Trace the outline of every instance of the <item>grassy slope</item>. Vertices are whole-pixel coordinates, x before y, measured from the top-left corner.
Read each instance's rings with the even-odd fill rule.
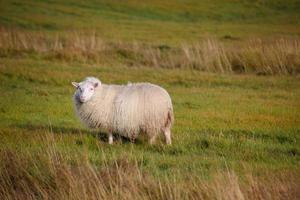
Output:
[[[111,39],[152,41],[159,42],[177,42],[181,40],[189,41],[198,40],[201,36],[213,35],[220,37],[228,35],[235,37],[247,37],[292,34],[290,35],[299,34],[300,28],[299,23],[300,3],[296,0],[282,1],[284,0],[268,1],[223,1],[219,0],[209,1],[149,1],[137,1],[133,0],[125,1],[81,1],[77,0],[59,1],[55,0],[47,1],[17,1],[1,1],[0,12],[0,24],[6,26],[37,30],[45,30],[56,31],[73,29],[96,30],[99,34],[105,38]]]
[[[287,169],[291,170],[297,168],[300,159],[299,138],[300,125],[299,117],[300,79],[295,77],[269,77],[222,75],[222,76],[182,70],[145,69],[104,66],[92,66],[73,63],[57,63],[40,60],[24,59],[17,60],[2,59],[0,63],[1,98],[0,105],[1,149],[16,149],[21,152],[35,152],[35,149],[43,148],[47,145],[43,139],[53,132],[58,151],[67,154],[70,158],[83,151],[87,151],[90,159],[93,163],[101,164],[104,158],[115,158],[127,152],[132,159],[137,159],[150,174],[172,174],[177,171],[179,176],[185,176],[187,172],[201,177],[209,175],[211,171],[220,170],[227,166],[239,171],[245,168],[258,172]],[[71,80],[78,80],[89,74],[97,75],[106,83],[127,83],[127,81],[149,81],[163,86],[168,89],[173,99],[175,112],[176,123],[173,130],[174,134],[174,143],[171,148],[159,145],[149,147],[146,140],[140,139],[133,147],[130,143],[120,144],[109,147],[104,140],[99,142],[86,131],[78,122],[74,114],[71,99],[74,90],[70,84]]]

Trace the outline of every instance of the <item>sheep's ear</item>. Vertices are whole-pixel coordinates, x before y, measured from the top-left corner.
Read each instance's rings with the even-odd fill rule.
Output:
[[[72,85],[77,88],[79,87],[79,83],[75,82],[72,82]]]
[[[94,88],[98,87],[100,84],[101,83],[98,82],[94,83]]]

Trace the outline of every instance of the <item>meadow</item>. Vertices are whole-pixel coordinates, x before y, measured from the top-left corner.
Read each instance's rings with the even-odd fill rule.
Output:
[[[300,77],[299,1],[219,1],[189,1],[185,2],[137,1],[54,1],[1,1],[0,6],[0,138],[0,199],[300,199]],[[175,123],[173,130],[173,145],[166,146],[162,137],[153,145],[149,145],[147,139],[142,136],[134,143],[115,135],[116,143],[109,145],[105,134],[86,129],[75,116],[72,99],[74,91],[71,81],[79,81],[90,75],[99,77],[102,82],[110,84],[125,84],[129,82],[150,82],[163,86],[170,94],[174,105]]]
[[[226,1],[222,0],[205,0],[171,1],[147,0],[143,1],[129,0],[122,2],[117,0],[109,1],[102,0],[98,1],[94,0],[85,1],[77,0],[67,0],[63,1],[55,0],[40,1],[30,0],[0,1],[0,25],[7,27],[15,27],[27,30],[39,31],[40,30],[52,33],[69,30],[96,30],[100,37],[112,41],[120,40],[125,41],[141,41],[156,44],[166,43],[175,45],[183,41],[192,42],[196,41],[204,37],[212,36],[226,40],[226,38],[239,39],[258,37],[266,37],[299,35],[299,14],[300,6],[298,0],[230,0]]]

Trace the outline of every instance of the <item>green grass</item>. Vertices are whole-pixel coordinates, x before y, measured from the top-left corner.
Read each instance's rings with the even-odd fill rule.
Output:
[[[296,199],[299,192],[300,136],[300,88],[299,65],[300,3],[296,0],[238,1],[234,0],[172,1],[87,1],[73,0],[25,1],[15,0],[11,1],[0,1],[0,152],[0,199],[122,199],[243,199]],[[170,93],[174,105],[175,123],[173,130],[173,145],[165,146],[162,136],[153,147],[148,144],[147,138],[141,137],[133,144],[126,139],[117,137],[113,146],[108,144],[106,136],[83,127],[75,115],[72,99],[74,91],[71,81],[79,81],[87,76],[97,76],[103,83],[124,84],[131,82],[149,82],[160,85]],[[229,60],[230,70],[226,69]],[[208,41],[201,46],[201,41]]]
[[[59,1],[55,0],[49,1],[31,1],[33,0],[21,1],[18,0],[14,1],[1,1],[0,8],[0,25],[8,27],[18,27],[24,29],[50,31],[58,31],[74,29],[78,30],[96,30],[104,39],[133,41],[132,40],[167,43],[176,43],[182,40],[189,41],[195,41],[204,36],[213,35],[220,38],[228,36],[240,38],[259,36],[280,35],[299,35],[300,31],[299,17],[300,5],[297,0],[293,0],[285,1],[281,0],[259,1],[224,1],[220,0],[208,1],[209,0],[201,1],[194,0],[188,1],[123,1],[81,1],[77,0]]]
[[[186,70],[175,70],[143,68],[131,68],[119,66],[102,66],[73,63],[57,62],[52,62],[36,59],[17,59],[13,60],[3,58],[0,62],[1,99],[0,104],[0,123],[1,137],[0,146],[2,150],[7,149],[15,150],[19,152],[34,152],[44,148],[48,145],[43,138],[54,137],[55,149],[59,152],[68,156],[70,160],[75,159],[77,154],[87,153],[89,160],[96,165],[102,166],[104,159],[114,160],[125,155],[141,163],[141,167],[154,176],[184,176],[191,175],[205,177],[217,171],[229,168],[239,172],[244,169],[250,169],[255,172],[274,171],[286,169],[295,170],[299,167],[300,155],[299,143],[300,119],[299,113],[300,83],[299,77],[282,76],[262,77],[251,75],[218,75]],[[89,74],[99,77],[104,83],[121,83],[147,81],[161,85],[169,91],[173,100],[175,115],[175,125],[173,129],[173,144],[170,148],[162,145],[163,137],[155,146],[149,146],[147,140],[141,138],[133,145],[129,142],[120,140],[112,146],[108,145],[105,139],[99,140],[81,125],[75,115],[72,102],[72,95],[74,91],[70,81],[79,81]]]

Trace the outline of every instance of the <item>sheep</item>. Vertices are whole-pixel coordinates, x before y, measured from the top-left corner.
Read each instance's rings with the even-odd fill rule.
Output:
[[[88,127],[108,134],[108,143],[113,144],[113,133],[126,137],[133,141],[142,133],[146,134],[148,136],[150,144],[154,144],[159,133],[163,133],[165,138],[166,144],[171,144],[171,128],[174,122],[172,101],[167,91],[160,86],[149,83],[132,83],[130,82],[126,85],[116,85],[102,84],[100,80],[94,77],[88,77],[80,83],[72,82],[72,85],[76,87],[76,90],[73,97],[76,112],[81,121]]]

